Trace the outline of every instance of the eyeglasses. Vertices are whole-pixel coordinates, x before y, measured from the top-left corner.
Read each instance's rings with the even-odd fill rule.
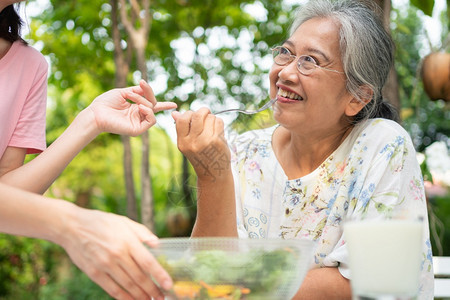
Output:
[[[277,46],[272,48],[273,60],[277,65],[284,66],[290,63],[297,58],[297,68],[300,73],[304,75],[309,75],[313,73],[316,68],[319,68],[328,71],[336,72],[337,73],[344,74],[344,72],[339,71],[319,66],[313,57],[306,55],[302,55],[298,57],[294,55],[286,48],[282,46]]]

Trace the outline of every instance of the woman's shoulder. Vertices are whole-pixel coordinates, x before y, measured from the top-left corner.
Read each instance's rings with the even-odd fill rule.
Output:
[[[367,155],[382,156],[388,152],[397,151],[408,153],[414,153],[414,148],[411,137],[405,129],[398,123],[387,119],[378,118],[367,120],[356,126],[351,143],[352,153],[366,153]]]
[[[390,131],[396,134],[407,134],[406,130],[397,122],[395,121],[383,118],[376,118],[372,119],[368,119],[366,122],[366,128],[368,128],[376,130],[383,130]]]
[[[234,161],[245,161],[249,159],[253,161],[257,160],[261,162],[261,160],[273,159],[272,138],[273,133],[277,126],[267,128],[263,129],[251,130],[236,136],[236,138],[231,140],[230,144]]]
[[[406,138],[410,139],[409,133],[398,123],[392,120],[385,119],[381,118],[377,118],[373,119],[369,119],[361,124],[359,125],[358,136],[364,136],[372,140],[372,142],[375,142],[375,139],[379,141],[384,141],[398,138],[399,137]]]
[[[25,66],[43,66],[47,67],[48,65],[46,60],[42,53],[41,53],[36,49],[35,48],[20,41],[15,41],[17,42],[14,42],[10,50],[11,51],[12,51],[15,56],[19,57],[21,58],[16,60],[19,62],[23,62],[21,63]]]

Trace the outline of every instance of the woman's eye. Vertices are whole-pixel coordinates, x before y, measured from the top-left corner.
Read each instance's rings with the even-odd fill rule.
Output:
[[[285,55],[290,55],[290,52],[287,48],[281,47],[279,51],[280,54]]]
[[[318,64],[317,63],[314,58],[313,58],[310,56],[303,56],[303,61],[314,64]]]

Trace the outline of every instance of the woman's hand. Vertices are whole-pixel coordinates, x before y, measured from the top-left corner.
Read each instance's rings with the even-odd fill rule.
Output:
[[[56,141],[51,144],[44,152],[30,162],[22,166],[24,154],[19,151],[8,152],[8,165],[4,161],[0,161],[1,180],[6,183],[31,192],[44,193],[69,163],[82,149],[102,132],[108,132],[118,134],[135,136],[143,133],[156,123],[155,113],[164,110],[176,108],[176,104],[171,102],[157,103],[151,88],[145,81],[141,81],[139,86],[111,90],[100,95],[85,109],[77,115],[75,119]],[[134,103],[127,102],[132,100]]]
[[[200,180],[205,179],[208,181],[215,181],[221,177],[230,170],[230,151],[224,136],[224,124],[222,120],[210,113],[209,109],[203,108],[195,112],[189,111],[182,114],[176,111],[171,114],[176,122],[177,138],[178,149],[187,157],[193,166]]]
[[[99,133],[104,132],[134,136],[140,135],[156,123],[155,113],[164,110],[173,109],[177,107],[175,103],[171,102],[166,102],[158,103],[150,86],[145,81],[141,80],[140,85],[132,87],[114,89],[97,96],[87,109],[93,113],[95,122]],[[127,100],[134,102],[130,104]]]
[[[153,281],[151,277],[164,289],[171,289],[172,281],[169,275],[157,262],[144,245],[144,243],[151,247],[157,245],[159,239],[144,226],[125,217],[99,211],[83,209],[79,208],[66,221],[67,226],[66,230],[56,242],[62,246],[76,265],[111,296],[116,299],[164,299],[162,292]]]
[[[234,185],[230,162],[231,154],[224,136],[224,124],[222,120],[210,113],[209,109],[203,108],[195,112],[189,111],[182,114],[178,112],[171,112],[176,123],[178,149],[188,158],[194,168],[198,178],[197,183],[197,218],[193,229],[192,236],[237,236],[236,219],[236,211],[234,195]]]

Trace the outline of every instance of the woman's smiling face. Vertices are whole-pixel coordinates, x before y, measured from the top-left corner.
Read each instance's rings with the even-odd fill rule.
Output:
[[[270,98],[278,97],[274,109],[274,117],[280,124],[289,129],[294,129],[305,126],[314,130],[327,129],[341,125],[347,104],[353,97],[346,89],[346,79],[343,69],[339,41],[339,25],[331,19],[315,18],[304,22],[283,45],[297,58],[287,65],[281,66],[274,63],[269,74],[270,82]],[[316,67],[310,75],[302,75],[296,66],[300,55],[307,55],[313,58],[319,66],[338,71],[343,73],[334,72]]]

